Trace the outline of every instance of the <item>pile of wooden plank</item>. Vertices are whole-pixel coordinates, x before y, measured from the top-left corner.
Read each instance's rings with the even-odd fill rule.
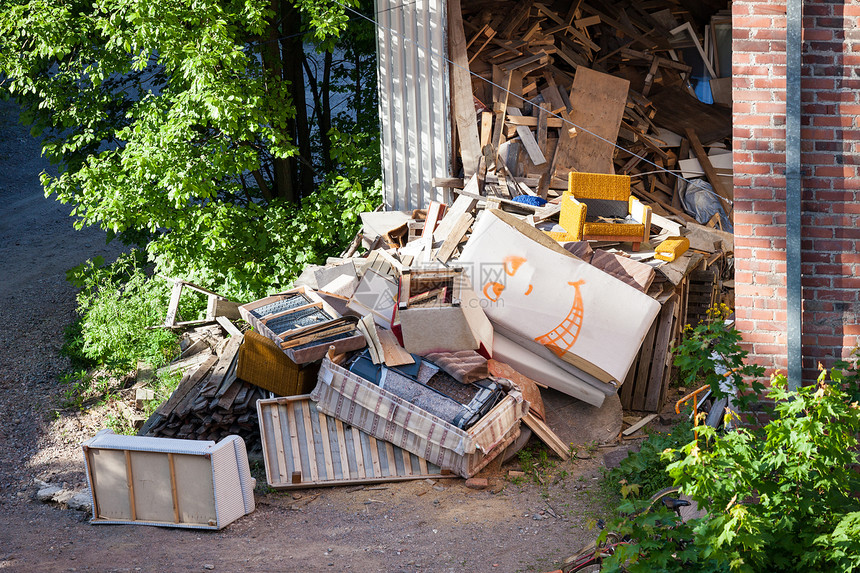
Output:
[[[138,435],[218,441],[229,435],[239,435],[244,439],[249,450],[258,449],[260,442],[257,424],[256,401],[268,395],[263,389],[238,379],[236,375],[237,356],[243,338],[241,334],[235,334],[216,343],[214,350],[207,344],[194,343],[188,350],[198,349],[193,355],[186,353],[173,365],[174,369],[185,368],[186,372],[170,398],[161,404],[140,430]]]
[[[451,2],[450,41],[453,105],[465,182],[474,173],[489,183],[488,192],[507,200],[524,193],[549,198],[566,188],[568,171],[627,174],[634,178],[633,193],[660,215],[672,215],[683,221],[693,221],[682,205],[684,179],[704,175],[717,194],[727,215],[731,215],[731,200],[730,153],[724,158],[732,128],[730,107],[703,103],[693,92],[698,67],[711,79],[713,94],[724,93],[732,66],[725,67],[726,25],[730,41],[731,24],[722,12],[713,17],[700,40],[697,8],[675,0],[658,0],[646,3],[611,3],[598,0],[578,0],[551,3],[502,1],[490,3],[464,0],[461,7]],[[463,181],[439,178],[435,185],[448,188],[463,187]]]

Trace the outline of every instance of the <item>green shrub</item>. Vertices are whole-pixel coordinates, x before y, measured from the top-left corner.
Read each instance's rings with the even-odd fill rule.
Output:
[[[846,394],[847,399],[852,402],[860,402],[860,347],[853,349],[848,359],[836,361],[830,372],[830,376],[831,382],[839,386]]]
[[[69,330],[63,352],[77,361],[97,366],[115,374],[122,374],[134,369],[139,359],[157,367],[166,363],[176,348],[177,336],[169,330],[147,328],[164,322],[169,298],[169,287],[165,280],[148,277],[141,263],[141,254],[133,253],[120,256],[114,264],[104,265],[100,258],[88,262],[68,272],[69,281],[82,288],[78,295],[78,307],[79,321]],[[186,307],[180,310],[186,316],[196,315],[195,309]],[[185,303],[194,303],[189,297]]]
[[[680,525],[673,519],[665,520],[657,514],[640,514],[611,526],[635,540],[605,564],[605,571],[620,571],[622,566],[628,571],[708,571],[726,568],[743,573],[805,571],[813,572],[856,571],[860,566],[860,474],[857,470],[860,409],[837,385],[827,385],[823,371],[818,385],[789,392],[784,375],[774,376],[768,396],[775,402],[773,420],[763,427],[741,427],[722,436],[710,427],[700,425],[698,438],[677,451],[668,449],[663,459],[673,462],[666,468],[677,486],[707,512],[707,517]]]
[[[694,327],[686,326],[681,344],[674,351],[674,363],[679,369],[679,374],[684,384],[693,388],[707,383],[716,399],[732,394],[734,402],[742,412],[748,411],[750,405],[757,401],[765,386],[759,381],[764,372],[764,368],[758,365],[746,364],[744,361],[748,353],[740,348],[741,334],[726,319],[730,311],[724,304],[709,310],[709,319]],[[726,388],[726,380],[736,389],[736,393]]]
[[[693,438],[692,423],[684,421],[679,423],[668,433],[653,432],[641,443],[639,451],[630,453],[617,467],[608,472],[607,477],[611,483],[622,483],[626,491],[638,492],[639,497],[648,497],[660,490],[673,484],[672,480],[666,471],[669,461],[662,456],[665,449],[676,449],[690,442]]]

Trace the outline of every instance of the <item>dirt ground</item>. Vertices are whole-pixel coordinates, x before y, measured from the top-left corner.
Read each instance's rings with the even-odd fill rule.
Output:
[[[490,479],[489,489],[472,491],[460,478],[369,486],[277,492],[267,487],[259,463],[253,468],[258,479],[256,511],[218,532],[137,526],[89,525],[89,514],[36,501],[37,479],[81,491],[86,485],[80,444],[105,425],[103,406],[81,412],[61,409],[63,386],[58,377],[69,369],[68,361],[58,356],[64,328],[73,320],[75,291],[65,280],[65,271],[94,255],[115,256],[119,247],[105,245],[104,235],[93,229],[73,231],[68,207],[44,198],[37,175],[48,166],[26,128],[17,123],[17,110],[10,102],[0,102],[0,571],[353,571],[418,572],[551,571],[560,559],[592,540],[597,533],[587,525],[607,513],[613,497],[601,486],[605,455],[620,448],[594,448],[567,462],[554,464],[542,476],[544,483],[509,478],[507,471],[520,469],[516,459],[502,467],[496,462],[481,475]]]

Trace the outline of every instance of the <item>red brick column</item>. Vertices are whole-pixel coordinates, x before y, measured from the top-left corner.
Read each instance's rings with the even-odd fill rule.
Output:
[[[857,168],[860,158],[860,0],[836,2],[804,1],[802,76],[802,252],[804,380],[814,380],[818,362],[829,368],[836,358],[847,356],[860,342],[860,182]],[[743,334],[751,362],[764,365],[770,371],[786,368],[785,161],[786,19],[785,2],[765,1],[739,1],[733,2],[734,196],[737,325]]]

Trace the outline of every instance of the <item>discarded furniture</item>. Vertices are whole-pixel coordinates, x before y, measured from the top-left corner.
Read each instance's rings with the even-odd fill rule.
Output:
[[[588,240],[619,241],[630,242],[634,251],[638,251],[641,243],[648,241],[651,218],[651,208],[645,206],[630,193],[630,176],[575,172],[569,172],[569,189],[562,197],[560,224],[570,235],[571,241]]]
[[[218,442],[184,440],[118,435],[107,428],[83,444],[88,481],[92,495],[93,516],[91,524],[119,524],[124,523],[206,529],[220,529],[255,509],[253,492],[256,482],[251,476],[244,442],[239,436],[231,436]]]
[[[491,410],[501,399],[505,393],[502,385],[488,378],[465,384],[456,380],[437,365],[414,354],[412,363],[390,368],[382,364],[374,364],[368,352],[364,351],[349,358],[344,365],[352,372],[425,411],[438,417],[460,429],[468,429]]]
[[[511,340],[515,334],[527,343],[536,343],[550,351],[551,358],[571,365],[598,380],[596,387],[621,385],[649,328],[660,309],[660,304],[648,295],[575,257],[541,232],[506,213],[490,209],[479,218],[459,260],[464,266],[468,264],[475,275],[472,280],[479,294],[479,302],[492,322],[496,333],[503,332]],[[540,380],[534,373],[524,371],[508,357],[500,358],[527,376]]]
[[[239,347],[236,377],[280,396],[290,396],[306,394],[312,390],[316,383],[318,365],[314,363],[303,365],[296,364],[282,351],[274,341],[250,329],[244,336],[244,343]]]
[[[454,477],[453,473],[446,471],[424,459],[321,412],[308,395],[259,400],[257,406],[259,417],[267,482],[272,488],[289,489],[333,485],[374,483],[431,478]]]
[[[333,344],[340,353],[358,349],[365,345],[364,338],[356,328],[354,319],[343,317],[311,289],[303,286],[238,307],[242,317],[248,322],[261,334],[276,342],[284,352],[297,364],[304,364],[318,360],[324,356],[329,346]]]
[[[411,353],[422,355],[434,352],[453,352],[465,350],[480,350],[488,356],[492,350],[493,327],[480,305],[477,295],[471,288],[461,266],[439,268],[402,269],[398,294],[398,308],[394,318],[395,332],[400,331],[404,348]]]
[[[216,293],[182,279],[174,279],[167,314],[163,326],[170,328],[184,328],[190,326],[214,322],[217,317],[223,316],[229,319],[236,319],[240,317],[237,303],[232,302]],[[178,308],[182,292],[185,287],[207,296],[207,310],[206,317],[201,320],[196,320],[177,322]]]
[[[444,469],[450,470],[464,477],[472,477],[519,436],[520,420],[528,410],[528,403],[524,400],[520,391],[510,383],[506,396],[482,418],[467,430],[463,430],[425,411],[348,370],[341,365],[345,357],[329,355],[322,361],[318,385],[311,394],[311,399],[317,401],[317,408],[322,412],[415,454]]]

